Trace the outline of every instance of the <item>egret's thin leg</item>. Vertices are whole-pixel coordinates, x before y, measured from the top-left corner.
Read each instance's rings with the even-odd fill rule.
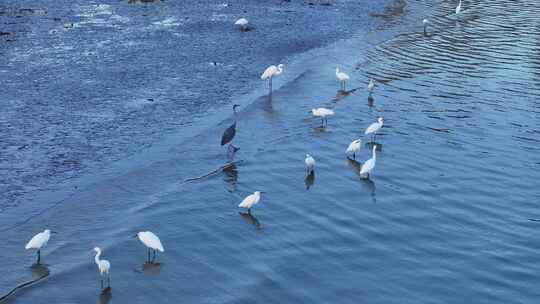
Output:
[[[147,252],[148,257],[147,255],[147,261],[150,262],[150,250],[148,247]]]
[[[110,276],[109,274],[107,278],[108,286],[109,288],[110,286]]]
[[[38,250],[37,253],[38,257],[37,262],[37,264],[40,264],[40,250]]]
[[[251,214],[251,208],[248,208],[248,214],[252,215]]]
[[[101,289],[103,289],[103,279],[100,280],[101,284]]]
[[[154,263],[156,256],[156,251],[154,248],[153,253],[152,263],[153,261]]]

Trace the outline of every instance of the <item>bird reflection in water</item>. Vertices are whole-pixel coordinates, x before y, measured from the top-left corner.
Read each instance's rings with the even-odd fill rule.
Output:
[[[112,290],[110,287],[106,287],[108,288],[103,289],[99,296],[98,301],[99,304],[109,304],[112,298]]]
[[[311,171],[310,174],[307,175],[305,179],[306,190],[308,190],[314,185],[315,179],[315,175],[314,171]]]
[[[372,95],[369,95],[367,99],[368,101],[368,105],[369,107],[373,107],[374,103],[374,99]]]
[[[231,165],[223,169],[224,175],[225,173],[224,180],[224,181],[228,183],[230,187],[230,192],[234,192],[236,189],[237,182],[238,178],[238,172],[237,167],[235,164],[231,164]]]
[[[250,213],[246,212],[239,212],[240,216],[249,224],[253,225],[258,230],[262,228],[262,227],[258,219]]]
[[[227,149],[227,157],[229,160],[233,160],[236,154],[240,148],[236,147],[232,145],[229,145]]]
[[[39,280],[49,275],[51,273],[50,272],[47,265],[45,264],[39,263],[35,263],[37,264],[34,264],[30,267],[32,275],[32,280],[35,281]]]
[[[331,100],[334,102],[338,102],[350,95],[352,94],[360,88],[354,88],[350,90],[341,90],[341,89],[337,91],[336,96]]]
[[[373,204],[374,203],[376,203],[376,188],[375,184],[372,180],[368,179],[361,179],[362,187],[368,190],[371,196]]]
[[[159,275],[161,269],[162,263],[156,262],[145,262],[142,266],[143,273],[146,275]]]

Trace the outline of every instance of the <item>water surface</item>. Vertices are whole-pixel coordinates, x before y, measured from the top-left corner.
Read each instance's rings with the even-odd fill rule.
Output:
[[[24,239],[46,226],[58,231],[43,254],[52,274],[44,281],[17,294],[9,303],[131,302],[260,303],[356,303],[360,300],[376,303],[534,303],[538,296],[538,222],[528,220],[540,217],[537,207],[540,196],[538,177],[539,165],[540,30],[538,18],[540,5],[533,1],[475,1],[463,1],[465,10],[459,20],[452,16],[455,1],[411,2],[405,7],[376,11],[368,17],[378,21],[347,39],[288,58],[288,68],[272,98],[251,92],[237,99],[242,103],[235,144],[242,149],[236,154],[237,165],[222,173],[188,183],[184,180],[210,172],[227,162],[225,149],[218,146],[221,133],[233,120],[228,105],[224,106],[225,120],[218,119],[215,111],[206,118],[212,121],[184,140],[162,144],[168,148],[154,155],[150,149],[133,158],[141,161],[78,189],[73,195],[25,222],[5,230],[3,267],[7,273],[0,282],[2,291],[29,277],[33,256],[21,250]],[[364,129],[382,115],[386,124],[376,140],[379,146],[377,166],[371,180],[359,179],[359,163],[347,160],[344,153],[350,141],[362,136]],[[146,251],[132,236],[136,231],[149,229],[159,234],[167,251],[158,257],[159,265],[144,265]],[[112,295],[99,295],[99,280],[90,250],[97,245],[103,247],[105,256],[112,264]],[[267,192],[249,217],[235,207],[246,196],[257,189]],[[307,111],[318,106],[333,108],[336,114],[324,129]],[[334,71],[337,62],[351,75],[350,94],[339,93]],[[303,161],[308,152],[318,161],[314,178],[305,180]],[[367,136],[357,160],[364,161],[371,156]],[[370,77],[376,79],[377,87],[371,101],[365,89]],[[421,20],[427,15],[431,22],[427,38],[422,33]]]

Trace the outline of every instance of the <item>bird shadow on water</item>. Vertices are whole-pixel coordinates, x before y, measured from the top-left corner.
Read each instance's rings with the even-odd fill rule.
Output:
[[[375,144],[376,146],[376,151],[381,152],[382,150],[383,144],[375,141],[370,141],[365,143],[365,147],[369,149],[372,149]]]
[[[258,230],[262,229],[262,226],[258,219],[250,213],[246,212],[239,212],[239,215],[243,218],[245,222],[251,225],[252,225]]]
[[[41,264],[43,263],[37,264],[33,264],[30,268],[33,280],[38,280],[47,276],[50,274],[50,271],[47,264]]]
[[[306,186],[306,190],[308,190],[314,185],[315,181],[315,174],[313,170],[311,173],[306,176],[304,181]]]
[[[349,90],[345,90],[339,89],[336,94],[336,95],[332,100],[333,102],[337,102],[342,100],[352,94],[360,88],[354,88]]]
[[[13,288],[5,295],[0,294],[0,303],[5,303],[9,297],[16,293],[20,289],[22,289],[35,283],[49,276],[50,272],[47,264],[35,263],[30,267],[31,275],[32,279],[28,281],[21,283]]]
[[[160,274],[162,263],[158,262],[150,262],[146,261],[142,266],[142,272],[146,275],[154,275],[152,276],[158,275]]]
[[[98,298],[98,303],[101,304],[109,304],[112,298],[112,291],[111,287],[106,287],[108,288],[103,289],[100,294]]]

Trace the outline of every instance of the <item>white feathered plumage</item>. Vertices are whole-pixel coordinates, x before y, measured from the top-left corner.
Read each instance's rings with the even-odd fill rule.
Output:
[[[26,244],[25,248],[26,250],[31,249],[38,249],[38,250],[47,245],[48,240],[49,241],[51,233],[49,229],[47,229],[37,234]]]
[[[360,175],[367,174],[368,174],[368,177],[374,168],[376,164],[376,145],[374,145],[372,151],[372,157],[365,162],[362,166],[360,171]]]
[[[313,116],[317,117],[326,118],[327,116],[331,116],[334,115],[334,111],[330,109],[324,108],[313,108],[312,111]]]
[[[238,207],[245,208],[249,210],[256,204],[258,203],[260,199],[261,193],[260,191],[256,191],[252,194],[247,196],[238,206]]]
[[[375,83],[374,83],[373,79],[370,79],[370,81],[367,87],[368,91],[371,93],[372,93],[375,87]]]
[[[455,13],[458,14],[461,12],[462,5],[462,1],[460,0],[459,1],[459,3],[455,10]]]
[[[248,29],[249,22],[248,21],[246,18],[239,18],[234,24],[244,31],[247,29]]]
[[[278,75],[280,75],[283,71],[284,66],[283,64],[279,64],[277,67],[274,65],[269,66],[263,73],[261,76],[261,80],[266,80]]]
[[[95,253],[96,251],[95,262],[98,267],[100,274],[101,275],[105,274],[109,274],[110,267],[110,263],[108,260],[104,260],[100,259],[101,254],[102,252],[100,248],[99,247],[95,247],[94,249]]]
[[[355,139],[357,140],[353,140],[349,145],[346,151],[347,156],[353,155],[353,158],[355,158],[356,153],[358,153],[360,151],[362,142],[361,139]]]
[[[309,154],[306,154],[305,162],[307,173],[309,174],[313,172],[316,162],[314,158]]]
[[[147,247],[151,249],[161,251],[159,252],[164,252],[164,249],[162,244],[158,236],[153,233],[149,231],[141,231],[143,232],[138,232],[137,235],[138,239]]]
[[[371,133],[375,134],[382,128],[383,124],[384,121],[382,117],[379,117],[377,122],[373,123],[365,130],[365,134],[371,134]]]

